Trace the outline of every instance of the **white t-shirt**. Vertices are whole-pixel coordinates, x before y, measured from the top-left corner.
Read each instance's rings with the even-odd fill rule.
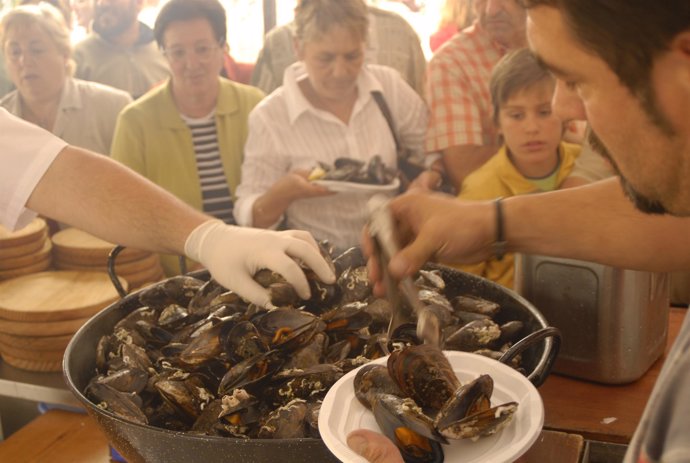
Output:
[[[49,132],[9,114],[6,110],[0,108],[0,224],[11,230],[23,227],[35,217],[35,213],[25,208],[26,202],[43,175],[59,153],[63,150],[67,143]]]

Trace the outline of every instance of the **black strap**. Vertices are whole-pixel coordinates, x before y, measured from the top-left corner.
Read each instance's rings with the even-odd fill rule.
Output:
[[[396,150],[399,154],[401,146],[390,110],[383,95],[380,91],[376,90],[371,92],[371,94],[385,118],[395,142]]]

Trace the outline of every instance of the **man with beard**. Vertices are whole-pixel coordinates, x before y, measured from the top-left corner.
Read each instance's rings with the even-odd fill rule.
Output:
[[[475,262],[505,250],[589,260],[619,267],[663,272],[690,269],[690,40],[690,3],[686,0],[523,0],[528,10],[527,32],[531,49],[558,80],[554,108],[564,118],[587,118],[595,134],[590,141],[613,163],[618,177],[573,189],[488,202],[465,202],[422,193],[404,195],[390,204],[408,245],[390,261],[389,270],[396,279],[413,273],[429,260]],[[690,462],[690,339],[690,316],[686,318],[666,359],[625,458],[625,463]],[[378,463],[401,461],[391,443],[362,429],[350,435],[350,444],[357,452]],[[378,295],[382,293],[381,272],[373,259],[369,265]],[[365,240],[365,247],[371,250],[371,241]]]
[[[77,64],[75,75],[78,78],[106,84],[129,92],[135,99],[147,92],[151,87],[165,79],[170,74],[166,61],[158,49],[155,42],[153,32],[149,27],[136,20],[145,0],[96,0],[91,34],[84,40],[75,46],[74,57]]]

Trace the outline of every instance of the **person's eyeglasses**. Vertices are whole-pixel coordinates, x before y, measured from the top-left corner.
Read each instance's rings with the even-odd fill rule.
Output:
[[[217,44],[212,45],[210,44],[202,44],[192,47],[191,51],[198,60],[203,62],[210,61],[219,47]],[[187,58],[189,50],[184,47],[172,47],[163,49],[164,55],[172,62],[182,62]]]
[[[25,50],[17,46],[8,46],[4,53],[8,60],[12,62],[18,62],[23,56],[25,60],[26,59],[30,58],[35,60],[40,58],[45,55],[47,49],[40,47],[30,47]]]

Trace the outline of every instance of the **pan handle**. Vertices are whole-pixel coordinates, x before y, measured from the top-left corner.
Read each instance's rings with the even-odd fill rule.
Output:
[[[550,372],[560,349],[561,341],[561,333],[559,329],[552,326],[548,326],[529,334],[515,344],[502,355],[498,360],[506,365],[516,356],[535,344],[543,340],[548,337],[552,337],[552,349],[543,368],[535,369],[527,378],[533,383],[535,387],[539,387],[543,383]]]
[[[111,281],[121,298],[127,297],[127,292],[122,285],[116,273],[115,266],[115,261],[120,252],[126,248],[120,245],[117,245],[112,249],[108,255],[107,266],[107,270],[109,277]]]

